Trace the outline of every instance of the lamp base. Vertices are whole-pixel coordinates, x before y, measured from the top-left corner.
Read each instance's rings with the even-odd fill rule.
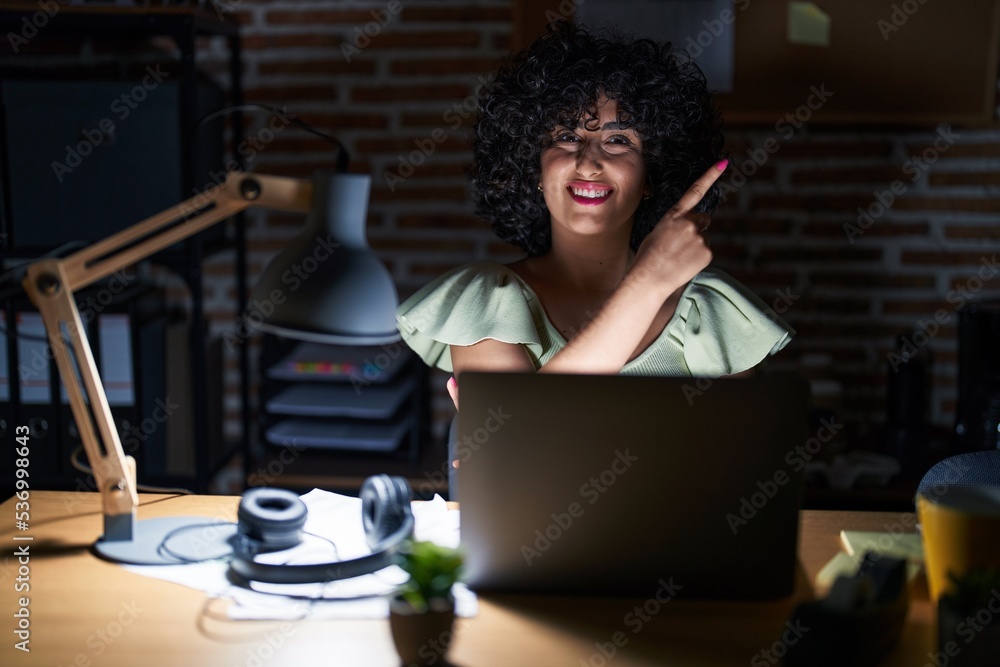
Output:
[[[132,541],[119,541],[100,539],[93,546],[100,557],[119,563],[141,565],[160,565],[183,564],[225,556],[231,553],[230,539],[236,534],[236,525],[221,523],[217,520],[204,517],[189,516],[185,517],[166,517],[143,520],[136,523]]]

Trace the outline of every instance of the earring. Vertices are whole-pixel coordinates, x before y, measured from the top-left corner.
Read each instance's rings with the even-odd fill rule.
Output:
[[[537,189],[539,192],[543,192],[543,187],[541,183],[539,182]]]
[[[644,200],[648,200],[651,198],[651,194],[649,193],[647,193],[642,196],[643,201]]]

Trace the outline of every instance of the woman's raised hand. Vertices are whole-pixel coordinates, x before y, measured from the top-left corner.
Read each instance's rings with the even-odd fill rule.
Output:
[[[669,209],[640,245],[635,258],[633,269],[649,274],[658,282],[665,282],[675,289],[687,283],[710,263],[713,254],[702,234],[710,221],[707,214],[694,212],[693,210],[725,170],[729,160],[723,160],[709,168],[682,196],[673,207]]]

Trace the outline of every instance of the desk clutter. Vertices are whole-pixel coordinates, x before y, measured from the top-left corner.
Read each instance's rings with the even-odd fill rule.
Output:
[[[226,612],[230,618],[247,620],[348,619],[389,618],[389,597],[407,578],[402,569],[394,565],[360,576],[319,583],[280,584],[254,581],[238,583],[231,577],[229,558],[220,552],[217,557],[199,562],[170,565],[124,565],[126,569],[147,576],[177,583],[203,591],[211,597],[232,601]],[[271,566],[325,563],[363,558],[371,552],[362,518],[362,499],[314,489],[300,497],[308,511],[302,530],[303,540],[294,547],[257,555],[256,559]],[[438,496],[432,501],[413,504],[414,540],[429,541],[447,547],[457,547],[459,543],[459,513],[448,509],[444,500]],[[189,547],[200,551],[202,558],[211,557],[213,538],[235,534],[235,524],[219,523],[204,529],[215,534],[211,540],[185,540]],[[476,595],[459,583],[454,589],[456,615],[466,617],[475,616],[478,605]]]

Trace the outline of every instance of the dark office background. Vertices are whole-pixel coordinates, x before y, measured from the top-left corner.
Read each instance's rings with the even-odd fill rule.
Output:
[[[752,123],[726,123],[727,150],[733,158],[732,192],[716,215],[710,234],[717,264],[748,285],[798,331],[793,343],[770,362],[770,370],[797,370],[815,381],[815,402],[833,410],[859,434],[882,422],[891,357],[898,336],[906,336],[928,357],[932,390],[926,414],[931,424],[945,428],[953,424],[956,403],[958,302],[1000,297],[1000,275],[990,262],[1000,242],[1000,132],[988,123],[959,123],[944,115],[931,122],[801,122],[794,131],[778,132],[775,126],[794,106]],[[242,32],[245,99],[279,106],[343,140],[352,154],[351,171],[372,174],[369,240],[393,273],[403,298],[449,268],[477,259],[514,260],[519,252],[496,240],[489,229],[472,215],[465,169],[470,159],[471,98],[482,81],[518,39],[512,2],[337,2],[330,0],[236,1],[219,4],[217,10],[238,20]],[[267,116],[249,115],[247,135],[258,142],[248,167],[267,173],[307,177],[315,168],[333,168],[335,158],[328,144],[289,125],[267,134]],[[69,66],[123,58],[122,42],[47,40],[43,30],[15,53],[0,39],[5,63],[43,52]],[[302,223],[297,216],[252,212],[247,216],[249,282]],[[223,254],[208,261],[206,305],[214,334],[222,335],[234,329],[232,256]],[[203,72],[224,86],[227,78],[226,44],[221,38],[201,38],[198,61]],[[227,432],[238,433],[238,371],[234,354],[225,362]],[[436,434],[440,435],[454,411],[444,389],[445,375],[433,375]],[[129,44],[123,57],[151,63],[174,48],[167,40]],[[882,214],[875,205],[898,178],[904,186]],[[155,154],[134,168],[158,169]],[[858,207],[876,212],[870,224],[859,217]],[[898,62],[900,77],[915,75],[903,59]],[[924,155],[921,167],[907,162]],[[870,81],[873,92],[886,82]]]

